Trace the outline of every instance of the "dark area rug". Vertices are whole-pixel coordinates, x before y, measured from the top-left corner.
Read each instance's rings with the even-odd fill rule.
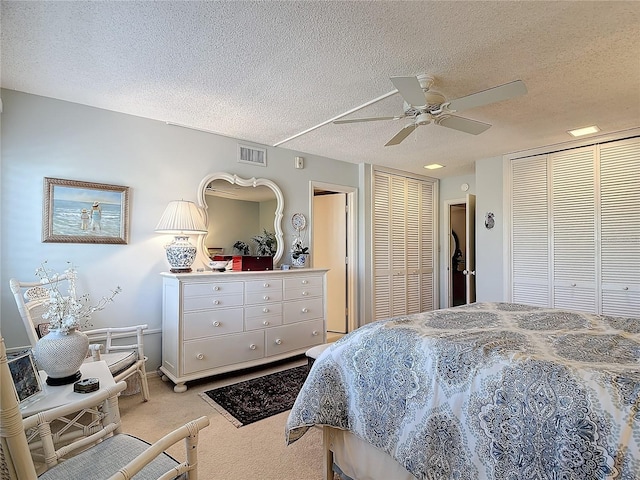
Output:
[[[247,425],[287,410],[291,409],[308,373],[308,366],[304,365],[264,376],[207,391],[200,394],[204,399],[237,427]]]

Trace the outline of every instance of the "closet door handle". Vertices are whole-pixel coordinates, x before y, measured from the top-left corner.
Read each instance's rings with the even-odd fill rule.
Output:
[[[250,344],[249,347],[252,350],[256,350],[257,346],[254,344]]]
[[[213,324],[214,327],[218,327],[220,326],[220,322],[218,321],[214,321]]]

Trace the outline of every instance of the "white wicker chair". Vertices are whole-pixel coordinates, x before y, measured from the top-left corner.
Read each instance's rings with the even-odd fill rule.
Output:
[[[149,400],[149,391],[145,365],[147,358],[144,354],[143,331],[149,327],[145,324],[123,327],[82,330],[89,336],[90,342],[101,341],[90,345],[91,356],[85,361],[98,361],[102,360],[106,362],[116,382],[123,380],[139,380],[144,402]],[[41,318],[46,309],[45,303],[49,298],[49,293],[46,287],[48,282],[22,282],[12,277],[10,281],[10,286],[31,345],[34,347],[39,337],[38,333],[40,326],[46,325],[46,321]],[[118,345],[113,344],[114,336],[126,336],[131,337],[136,336],[136,344]],[[61,275],[55,278],[55,282],[62,282],[67,280],[66,275]],[[126,393],[138,390],[129,386]]]
[[[0,460],[5,465],[0,465],[0,470],[12,480],[98,479],[121,480],[131,479],[135,475],[136,480],[151,479],[169,480],[184,474],[186,479],[197,480],[197,447],[199,430],[209,425],[209,419],[204,416],[188,423],[170,433],[152,445],[129,435],[121,433],[121,425],[118,407],[118,395],[126,386],[125,382],[120,382],[113,387],[106,389],[97,396],[38,413],[23,420],[20,413],[17,395],[7,361],[4,339],[0,338]],[[50,424],[54,419],[71,414],[96,402],[102,403],[102,409],[108,412],[100,429],[57,449],[54,445]],[[36,428],[44,451],[45,463],[39,466],[42,473],[38,476],[30,451],[25,431]],[[186,460],[180,463],[163,452],[168,448],[183,439],[185,440]],[[70,458],[63,458],[76,451],[80,452]]]

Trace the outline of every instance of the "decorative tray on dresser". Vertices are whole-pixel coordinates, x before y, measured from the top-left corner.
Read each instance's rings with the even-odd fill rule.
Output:
[[[174,391],[179,393],[188,390],[184,382],[276,361],[301,354],[311,347],[326,342],[326,269],[306,269],[280,270],[254,272],[248,271],[204,272],[180,274],[163,272],[162,366],[163,380],[170,380],[175,383]]]

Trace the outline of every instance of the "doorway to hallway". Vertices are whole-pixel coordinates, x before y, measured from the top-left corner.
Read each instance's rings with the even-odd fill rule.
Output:
[[[445,205],[445,229],[448,233],[449,241],[445,243],[448,249],[445,253],[446,269],[445,296],[446,308],[476,302],[475,290],[475,195],[468,194],[465,199],[447,201]]]
[[[327,268],[327,338],[337,338],[356,328],[356,290],[355,286],[356,258],[355,252],[356,240],[356,189],[337,185],[311,182],[311,223],[310,248],[313,268]]]

